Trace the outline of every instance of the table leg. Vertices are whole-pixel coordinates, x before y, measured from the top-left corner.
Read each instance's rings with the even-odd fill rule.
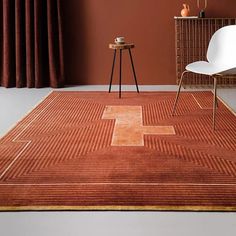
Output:
[[[133,73],[135,81],[137,91],[139,94],[139,90],[136,76],[134,65],[132,57],[131,51],[129,48],[129,53],[132,66]]]
[[[121,86],[122,72],[122,49],[120,49],[120,69],[119,84],[119,98],[121,98]]]
[[[113,63],[112,66],[112,70],[110,79],[109,92],[110,94],[111,90],[113,76],[114,68],[116,57],[116,48],[114,51]]]

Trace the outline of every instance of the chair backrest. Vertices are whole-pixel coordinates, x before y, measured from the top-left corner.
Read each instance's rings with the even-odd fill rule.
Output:
[[[214,33],[209,43],[207,54],[207,60],[211,63],[212,63],[223,66],[227,66],[232,67],[230,68],[236,67],[236,25],[229,25],[231,26],[226,26],[221,28]]]

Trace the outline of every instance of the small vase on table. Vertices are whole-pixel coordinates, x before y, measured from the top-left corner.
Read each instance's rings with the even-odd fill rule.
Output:
[[[182,17],[186,17],[190,15],[190,8],[188,4],[183,4],[183,8],[184,7],[181,11],[181,15]]]

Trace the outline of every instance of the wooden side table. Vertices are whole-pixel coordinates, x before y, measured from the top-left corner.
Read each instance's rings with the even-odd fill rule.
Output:
[[[116,57],[116,53],[118,49],[120,53],[120,65],[119,82],[119,98],[121,98],[121,89],[122,71],[122,50],[126,50],[126,48],[129,52],[129,54],[131,62],[134,78],[137,91],[139,94],[139,90],[136,75],[133,60],[131,52],[131,49],[134,48],[134,44],[130,43],[127,43],[123,44],[109,44],[109,48],[114,50],[114,54],[112,66],[112,70],[110,79],[109,92],[110,94],[111,90],[112,82],[114,69]]]

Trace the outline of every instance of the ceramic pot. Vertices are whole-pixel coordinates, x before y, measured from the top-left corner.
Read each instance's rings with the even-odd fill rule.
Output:
[[[181,15],[182,17],[186,17],[189,16],[190,12],[190,8],[189,5],[185,4],[183,4],[183,8],[184,7],[181,11]]]

